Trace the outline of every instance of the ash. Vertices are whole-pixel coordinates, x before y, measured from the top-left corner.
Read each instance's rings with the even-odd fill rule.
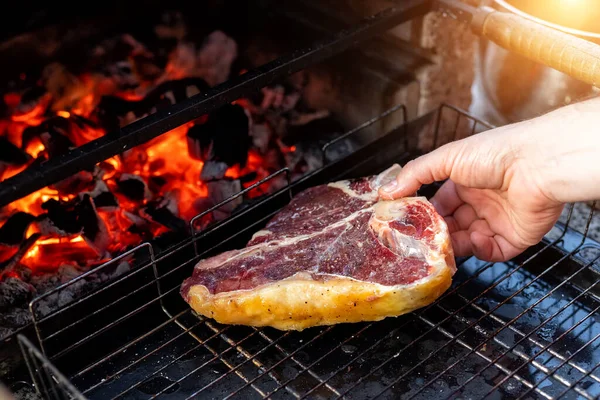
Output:
[[[0,339],[33,321],[27,306],[31,300],[40,296],[142,243],[167,234],[188,235],[190,221],[197,215],[223,202],[228,202],[206,215],[196,230],[229,217],[235,211],[285,186],[283,174],[238,197],[240,192],[284,168],[288,168],[295,180],[354,150],[357,145],[349,138],[330,147],[325,158],[321,147],[345,132],[335,115],[307,94],[310,80],[319,80],[309,71],[300,71],[157,138],[89,168],[0,209]],[[63,155],[71,150],[193,96],[198,95],[273,58],[271,51],[257,47],[241,48],[237,40],[218,29],[193,36],[183,15],[168,12],[159,23],[142,36],[147,44],[126,33],[87,43],[77,57],[78,66],[57,57],[51,64],[39,66],[39,76],[25,74],[3,86],[0,123],[0,181],[32,165]],[[124,262],[112,268],[103,268],[36,303],[35,316],[42,317],[130,270],[130,264]]]
[[[22,270],[20,278],[9,277],[0,282],[0,340],[5,339],[18,329],[32,322],[32,315],[29,309],[29,302],[36,297],[44,294],[56,287],[69,281],[86,271],[71,265],[62,265],[56,271],[33,276],[27,269]],[[97,288],[103,283],[122,275],[130,270],[130,265],[127,261],[123,261],[114,268],[102,268],[97,273],[93,273],[55,293],[40,300],[34,310],[38,318],[45,316],[57,309],[66,305]]]

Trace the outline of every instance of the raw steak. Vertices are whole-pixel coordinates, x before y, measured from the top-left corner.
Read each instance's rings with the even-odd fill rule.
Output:
[[[265,229],[256,233],[244,249],[235,250],[201,261],[196,265],[192,276],[182,284],[181,294],[194,310],[221,323],[261,326],[298,330],[317,325],[374,320],[400,315],[431,303],[448,288],[455,270],[454,258],[445,222],[425,198],[414,197],[391,201],[379,201],[377,188],[397,176],[400,167],[395,165],[379,175],[313,187],[299,194],[266,225]]]

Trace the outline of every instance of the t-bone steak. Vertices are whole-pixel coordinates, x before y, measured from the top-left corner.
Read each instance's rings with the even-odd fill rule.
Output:
[[[270,220],[264,229],[255,234],[245,248],[226,252],[201,261],[196,265],[192,276],[184,281],[180,291],[183,297],[197,313],[225,324],[268,326],[283,330],[299,330],[319,325],[378,320],[407,313],[431,303],[449,288],[456,267],[446,223],[424,197],[412,197],[389,201],[380,200],[377,191],[380,186],[395,178],[401,166],[395,165],[378,175],[312,187],[296,195],[291,202]]]

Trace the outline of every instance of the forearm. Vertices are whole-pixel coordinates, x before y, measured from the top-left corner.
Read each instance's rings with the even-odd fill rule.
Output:
[[[600,98],[596,98],[580,103],[571,105],[530,121],[525,122],[523,126],[518,128],[524,144],[520,158],[521,162],[530,163],[531,170],[546,194],[553,200],[565,203],[600,199]]]

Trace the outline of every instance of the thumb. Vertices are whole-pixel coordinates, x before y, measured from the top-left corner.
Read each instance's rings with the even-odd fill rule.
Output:
[[[429,153],[407,163],[401,170],[394,181],[380,188],[379,193],[380,197],[385,200],[391,200],[412,195],[424,184],[429,184],[437,181],[441,181],[450,177],[455,157],[457,146],[457,142],[451,142]]]

